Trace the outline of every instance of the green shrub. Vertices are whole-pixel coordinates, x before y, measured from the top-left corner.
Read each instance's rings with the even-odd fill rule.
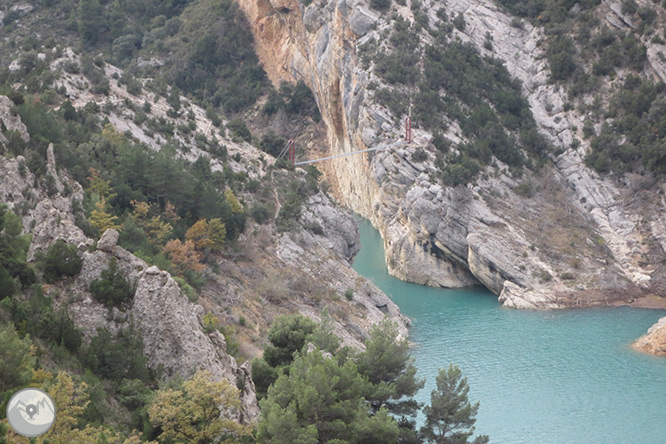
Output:
[[[412,153],[411,157],[412,161],[417,162],[423,162],[428,159],[428,155],[426,151],[421,148],[419,148]]]
[[[388,54],[384,54],[380,56],[376,63],[376,72],[388,82],[392,84],[412,84],[416,83],[419,77],[419,57],[418,53],[410,52],[406,52],[399,50]]]
[[[2,301],[2,307],[8,314],[11,320],[17,327],[21,335],[29,334],[34,337],[38,337],[48,341],[52,344],[61,344],[72,352],[77,352],[82,343],[81,331],[76,327],[66,310],[62,308],[58,312],[54,312],[52,299],[44,296],[41,285],[35,285],[28,291],[24,292],[24,298],[7,298]]]
[[[522,182],[514,188],[514,191],[520,196],[528,198],[533,196],[533,192],[532,185],[528,182]]]
[[[270,221],[273,215],[274,210],[268,207],[268,205],[263,203],[258,203],[253,206],[250,210],[250,215],[256,222],[260,224],[264,224]]]
[[[287,143],[285,139],[277,135],[272,131],[270,131],[263,135],[259,145],[260,149],[269,154],[275,157],[277,157],[284,148]]]
[[[452,22],[456,28],[457,29],[462,32],[465,28],[466,26],[466,22],[464,18],[464,15],[461,11],[452,21]]]
[[[563,272],[565,273],[561,273],[559,277],[563,280],[575,280],[576,278],[575,274],[574,274],[570,272]]]
[[[279,89],[279,93],[285,108],[287,112],[304,116],[311,116],[315,122],[320,121],[321,117],[314,95],[308,86],[301,80],[294,85],[282,81]]]
[[[550,81],[556,81],[567,80],[572,76],[577,67],[574,57],[576,52],[576,50],[572,40],[566,36],[558,36],[548,47],[546,53],[550,64],[551,72]]]
[[[123,274],[119,271],[116,258],[112,258],[108,268],[101,273],[100,278],[91,282],[90,289],[93,298],[104,305],[108,308],[124,308],[133,300],[134,291],[128,281],[124,278]]]
[[[61,308],[58,312],[54,312],[49,304],[49,309],[44,310],[39,317],[38,326],[38,331],[40,332],[37,336],[50,341],[53,344],[63,345],[67,349],[72,352],[77,352],[82,344],[82,335],[80,329],[78,329],[64,308]]]
[[[76,276],[81,270],[83,261],[79,255],[75,246],[67,244],[64,240],[59,239],[49,247],[45,255],[41,254],[38,260],[46,282],[52,283],[61,277],[67,277]]]
[[[390,8],[391,4],[391,0],[371,0],[370,4],[372,8],[377,10],[384,11]]]
[[[173,276],[174,279],[178,284],[181,290],[186,296],[191,303],[195,303],[199,301],[199,296],[194,288],[185,281],[184,279],[177,276]]]
[[[120,382],[124,379],[137,379],[147,382],[150,378],[150,373],[147,367],[147,361],[143,353],[143,342],[138,332],[132,329],[121,330],[114,335],[105,329],[101,329],[91,341],[83,358],[83,363],[98,376]]]
[[[266,396],[269,386],[275,382],[279,374],[278,370],[272,367],[262,358],[256,358],[251,361],[252,369],[252,379],[255,385],[257,396],[260,399]]]
[[[388,108],[394,116],[394,117],[399,118],[407,112],[407,104],[408,106],[407,96],[396,89],[392,88],[381,88],[376,90],[374,94],[375,99],[382,105]]]
[[[227,128],[231,131],[233,140],[237,142],[243,140],[249,142],[253,139],[250,131],[244,121],[239,119],[235,119],[228,123]]]
[[[480,164],[475,160],[465,154],[449,157],[449,162],[442,168],[441,175],[443,182],[447,185],[455,187],[459,185],[466,184],[473,180],[479,172],[481,168]]]
[[[635,2],[634,0],[623,0],[621,6],[622,13],[631,15],[637,12],[638,6]]]
[[[348,288],[345,292],[345,298],[349,301],[353,300],[354,292],[352,288]]]

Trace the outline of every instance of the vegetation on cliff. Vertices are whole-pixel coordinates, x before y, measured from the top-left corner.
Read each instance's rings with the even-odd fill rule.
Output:
[[[599,19],[600,0],[573,2],[561,0],[527,2],[508,0],[497,1],[517,16],[527,18],[546,32],[546,52],[551,70],[551,81],[560,83],[567,88],[570,102],[577,102],[582,111],[588,111],[592,121],[598,123],[596,132],[588,120],[583,136],[591,139],[591,150],[586,159],[587,165],[602,173],[650,172],[660,176],[666,172],[666,155],[663,148],[665,142],[661,117],[666,94],[663,82],[654,80],[647,75],[647,46],[663,45],[666,30],[659,18],[664,16],[664,5],[657,2],[640,6],[632,0],[623,1],[618,12],[629,24],[625,30],[610,27]],[[603,86],[615,78],[619,80],[611,89]],[[660,52],[658,56],[663,63],[664,53]]]
[[[299,442],[397,443],[446,442],[442,440],[453,439],[465,444],[471,438],[478,404],[472,406],[467,400],[467,386],[458,369],[443,370],[438,379],[438,388],[433,394],[432,407],[424,407],[429,420],[420,431],[416,429],[415,416],[422,407],[412,397],[423,387],[424,381],[417,378],[406,339],[401,339],[391,321],[386,320],[373,328],[362,352],[339,346],[339,341],[331,334],[326,321],[318,325],[298,314],[278,318],[269,332],[270,344],[265,347],[263,358],[253,361],[253,377],[264,398],[260,401],[262,417],[258,425],[258,441],[277,444]],[[487,437],[476,438],[475,443],[487,442]]]
[[[425,14],[419,2],[410,2],[414,19],[411,23],[387,3],[373,5],[379,11],[385,11],[392,26],[382,32],[382,40],[369,39],[359,47],[359,54],[367,69],[372,69],[389,87],[373,84],[375,99],[388,108],[396,119],[410,111],[414,121],[437,136],[458,124],[465,142],[453,147],[451,143],[433,143],[439,175],[445,184],[453,186],[470,182],[497,159],[508,166],[515,175],[524,165],[531,168],[541,166],[551,154],[560,154],[538,132],[520,83],[510,77],[502,61],[481,53],[493,49],[492,35],[488,34],[482,48],[463,42],[457,32],[465,32],[465,14],[453,14],[445,4],[439,8],[434,18]],[[665,142],[660,114],[666,92],[662,82],[649,76],[648,47],[661,48],[664,42],[663,5],[657,3],[640,6],[632,0],[626,0],[616,9],[597,0],[577,2],[561,0],[537,0],[531,1],[497,0],[497,4],[516,16],[511,25],[521,29],[524,19],[543,30],[544,38],[539,41],[548,62],[551,83],[559,85],[568,92],[568,102],[564,104],[564,112],[576,108],[587,116],[582,136],[589,139],[591,148],[586,159],[586,164],[601,173],[647,172],[661,176],[666,170],[666,159],[662,148]],[[617,14],[616,21],[624,21],[625,25],[609,26],[601,20],[602,14]],[[666,60],[663,50],[656,52],[659,64]],[[579,146],[580,140],[574,139],[572,147]]]
[[[411,24],[398,15],[392,16],[392,28],[387,44],[380,44],[372,39],[360,48],[365,64],[374,63],[374,71],[388,84],[394,85],[392,89],[383,88],[376,90],[375,97],[392,112],[397,120],[410,109],[415,123],[435,134],[433,141],[440,178],[446,185],[455,186],[473,181],[485,166],[494,164],[494,158],[509,166],[516,175],[524,165],[532,167],[543,163],[551,148],[548,142],[538,132],[528,104],[522,95],[520,82],[511,78],[502,61],[489,56],[483,56],[471,43],[464,43],[454,35],[454,29],[464,27],[464,17],[449,18],[444,6],[436,13],[437,23],[430,23],[418,3],[411,3],[416,22]],[[459,125],[462,135],[468,142],[453,146],[441,135],[453,124]],[[426,30],[430,43],[424,43],[420,34]]]

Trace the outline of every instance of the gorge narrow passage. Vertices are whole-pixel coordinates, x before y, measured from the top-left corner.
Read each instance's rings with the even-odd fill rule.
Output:
[[[354,262],[354,268],[388,294],[413,322],[410,335],[419,375],[427,379],[425,387],[417,396],[419,402],[427,402],[434,387],[437,369],[453,363],[460,366],[470,385],[470,399],[481,403],[476,432],[490,435],[492,443],[515,444],[615,444],[663,442],[666,431],[664,404],[666,397],[666,359],[642,354],[630,348],[630,344],[658,319],[666,315],[666,311],[628,308],[592,309],[552,311],[520,311],[502,308],[493,294],[484,289],[452,290],[429,288],[401,281],[387,274],[381,237],[368,221],[362,220],[360,224],[362,247]]]

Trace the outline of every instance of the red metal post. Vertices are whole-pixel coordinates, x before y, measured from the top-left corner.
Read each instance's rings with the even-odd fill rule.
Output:
[[[295,162],[295,155],[294,140],[289,140],[289,159],[291,162],[293,166]]]
[[[410,144],[412,141],[412,137],[411,120],[408,116],[406,119],[406,139],[408,144]]]

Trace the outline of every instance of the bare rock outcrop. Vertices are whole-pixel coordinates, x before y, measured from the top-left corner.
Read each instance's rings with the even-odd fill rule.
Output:
[[[647,331],[647,334],[638,339],[633,345],[635,348],[644,352],[662,356],[666,356],[666,317],[663,317]]]
[[[302,226],[309,227],[311,231],[319,232],[324,240],[329,243],[328,246],[340,255],[350,261],[357,254],[360,249],[360,239],[358,227],[351,216],[338,207],[334,206],[329,197],[320,191],[319,193],[309,198],[305,204],[301,218]]]
[[[132,326],[140,335],[144,345],[143,351],[150,368],[163,370],[165,376],[180,375],[186,378],[191,377],[198,370],[208,370],[218,379],[224,378],[242,388],[242,407],[240,419],[251,422],[259,415],[253,384],[250,378],[251,370],[248,366],[239,366],[234,358],[227,354],[225,338],[216,330],[206,334],[203,328],[203,308],[190,302],[170,274],[154,266],[150,267],[142,260],[116,244],[120,233],[110,228],[103,234],[95,251],[84,251],[82,271],[69,289],[68,309],[88,337],[93,336],[98,328],[106,328],[113,332]],[[93,301],[88,291],[91,282],[98,278],[114,259],[118,267],[135,290],[131,306],[124,310],[114,308],[110,310]]]
[[[395,321],[402,336],[407,337],[409,320],[401,314],[396,304],[385,294],[369,281],[360,276],[344,262],[350,261],[360,248],[358,228],[351,214],[335,205],[327,195],[320,193],[307,200],[300,222],[306,227],[314,226],[319,228],[283,234],[278,240],[277,256],[286,264],[327,283],[336,294],[342,295],[351,289],[354,309],[346,309],[345,321],[333,323],[334,332],[347,345],[362,348],[370,326],[383,320],[387,315]],[[301,313],[319,321],[322,315],[317,308],[305,305],[300,308]]]
[[[18,115],[12,111],[14,104],[7,96],[0,95],[0,120],[8,132],[9,131],[16,131],[24,142],[29,143],[30,137],[25,126]],[[0,131],[0,143],[6,144],[8,141],[4,134]]]

